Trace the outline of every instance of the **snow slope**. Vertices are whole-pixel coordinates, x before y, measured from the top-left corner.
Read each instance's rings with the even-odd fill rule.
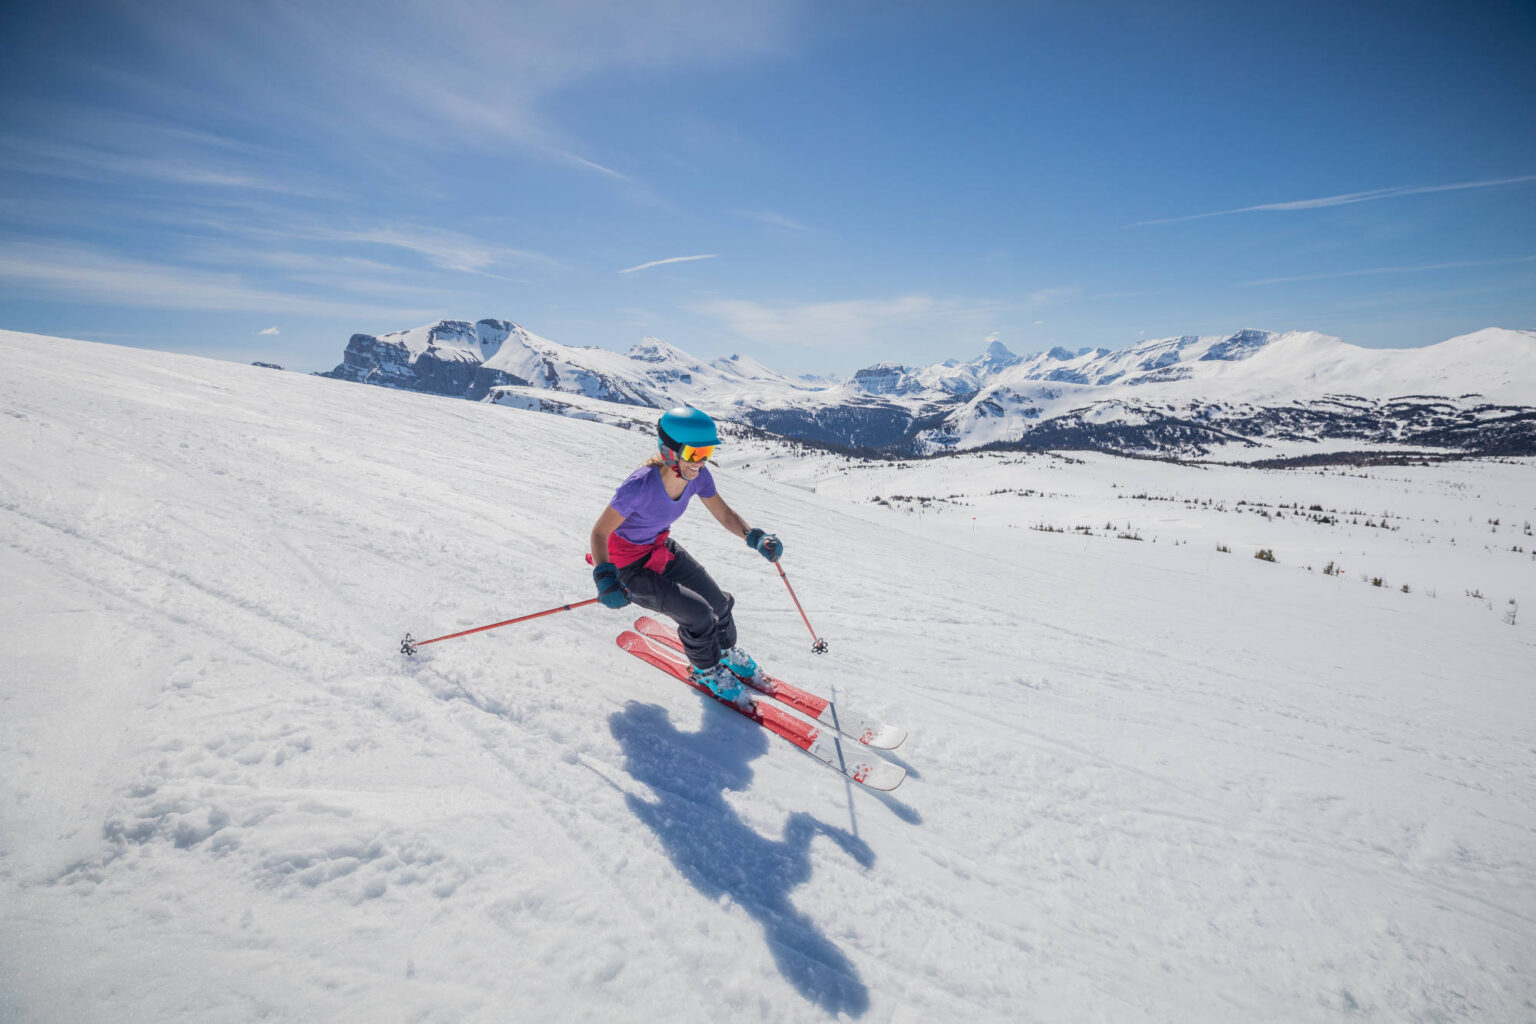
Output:
[[[717,477],[732,506],[786,540],[785,568],[831,653],[819,659],[775,572],[695,508],[674,533],[736,594],[743,637],[778,674],[912,729],[898,756],[910,779],[888,797],[864,791],[616,649],[627,614],[589,607],[399,656],[400,635],[432,636],[589,596],[585,536],[616,482],[650,450],[645,437],[609,425],[178,356],[0,332],[0,593],[6,624],[0,707],[0,1020],[29,1022],[240,1021],[1508,1021],[1528,1018],[1536,998],[1536,794],[1531,461],[1291,475],[1113,460],[971,456],[928,463],[871,465],[750,444],[723,451]],[[1312,502],[1340,515],[1331,525],[1306,517]],[[1348,559],[1346,576],[1322,575],[1323,559]]]

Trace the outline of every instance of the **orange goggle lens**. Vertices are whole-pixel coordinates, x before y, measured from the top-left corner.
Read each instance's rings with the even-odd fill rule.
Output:
[[[713,456],[716,445],[700,446],[683,445],[678,454],[681,459],[688,462],[703,462]]]

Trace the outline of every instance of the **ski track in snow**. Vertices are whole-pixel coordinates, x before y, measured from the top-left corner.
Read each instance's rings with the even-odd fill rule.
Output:
[[[818,658],[777,574],[695,508],[675,533],[736,596],[743,637],[775,675],[912,730],[892,758],[911,774],[894,794],[864,792],[763,731],[644,667],[611,643],[633,615],[591,607],[425,648],[414,660],[396,654],[401,635],[434,636],[588,597],[587,531],[618,480],[647,454],[647,437],[598,424],[184,357],[0,332],[0,568],[6,631],[0,725],[0,1019],[23,1021],[603,1020],[1504,1021],[1532,1016],[1536,954],[1536,731],[1532,461],[1289,473],[1079,457],[977,455],[928,463],[868,464],[744,443],[721,453],[721,492],[747,519],[784,537],[786,572],[831,653]],[[1307,519],[1312,503],[1339,514],[1332,525]]]

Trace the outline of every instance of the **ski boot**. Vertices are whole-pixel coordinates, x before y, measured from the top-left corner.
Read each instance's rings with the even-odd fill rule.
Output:
[[[692,665],[690,669],[690,676],[693,682],[705,687],[720,699],[735,706],[741,711],[750,713],[752,709],[752,699],[747,689],[726,664],[722,663],[710,669],[704,670]]]
[[[735,646],[721,652],[721,664],[725,665],[731,672],[754,688],[771,695],[774,688],[750,654],[739,646]]]

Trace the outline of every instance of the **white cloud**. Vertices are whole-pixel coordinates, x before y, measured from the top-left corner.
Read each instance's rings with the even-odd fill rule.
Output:
[[[327,230],[319,227],[313,236],[322,240],[328,237],[340,241],[371,243],[415,252],[425,256],[438,266],[445,269],[491,276],[487,268],[504,264],[536,262],[552,264],[558,262],[545,255],[488,242],[452,231],[414,226],[388,226],[359,230]]]
[[[697,255],[668,258],[645,263],[618,271],[622,274],[630,273],[662,265],[718,258],[718,254],[703,254]]]
[[[353,220],[341,222],[263,202],[250,201],[218,206],[216,213],[194,208],[190,211],[167,211],[154,218],[166,224],[202,229],[206,233],[257,240],[265,247],[254,247],[247,244],[198,242],[186,255],[200,263],[217,262],[244,265],[260,265],[313,278],[332,277],[338,269],[371,275],[418,272],[417,266],[389,263],[353,255],[335,255],[334,245],[346,244],[385,248],[418,254],[438,268],[512,281],[492,269],[531,264],[557,268],[565,265],[554,257],[450,230],[409,223],[363,223]],[[292,247],[317,243],[321,248],[312,252],[295,252]]]
[[[1240,282],[1238,287],[1251,287],[1278,284],[1337,279],[1375,275],[1425,272],[1439,270],[1474,268],[1536,262],[1536,255],[1504,259],[1477,261],[1462,261],[1404,266],[1390,266],[1338,272],[1291,276]]]
[[[257,332],[259,336],[276,336],[280,334],[279,328],[276,325]]]
[[[559,260],[539,252],[517,248],[454,231],[408,223],[380,224],[336,223],[322,218],[263,204],[248,204],[238,217],[201,215],[187,218],[182,222],[224,234],[286,245],[316,243],[327,248],[320,252],[304,253],[280,250],[248,249],[236,260],[240,247],[229,244],[206,247],[219,258],[247,264],[255,263],[312,275],[346,267],[363,274],[411,271],[415,267],[395,265],[355,256],[336,256],[329,247],[339,244],[379,247],[417,254],[441,269],[509,280],[492,270],[517,265],[564,266]]]
[[[1081,288],[1074,286],[1040,289],[1029,294],[1024,301],[1027,306],[1041,306],[1070,300],[1077,297],[1081,294]]]
[[[200,94],[236,97],[284,129],[338,135],[357,143],[386,139],[423,145],[444,141],[482,147],[500,141],[623,180],[625,176],[581,148],[543,109],[548,98],[581,82],[627,70],[674,71],[698,65],[735,66],[748,59],[787,52],[798,5],[794,0],[726,4],[713,0],[564,0],[560,3],[507,3],[502,0],[450,0],[425,6],[416,0],[336,0],[322,4],[269,0],[214,5],[195,0],[167,0],[150,8],[125,4],[168,63],[184,65],[212,86]],[[188,95],[187,103],[205,103],[201,95]]]
[[[798,232],[809,232],[813,230],[811,227],[787,217],[770,211],[738,211],[740,216],[759,221],[772,226]]]
[[[277,162],[271,150],[210,132],[188,130],[145,115],[114,111],[109,114],[76,103],[40,103],[37,113],[54,125],[67,125],[72,138],[67,141],[15,133],[0,138],[0,167],[28,174],[91,182],[107,182],[126,178],[194,188],[264,192],[311,198],[336,198],[337,192],[319,187],[300,173],[287,173],[287,181],[267,173],[252,172],[252,166],[273,167]]]
[[[801,304],[770,305],[750,300],[720,300],[696,304],[689,307],[693,312],[722,321],[728,331],[740,337],[762,342],[845,347],[870,341],[881,331],[930,319],[960,309],[956,304],[940,302],[928,297],[915,295],[882,300],[849,300]]]
[[[123,305],[136,308],[262,312],[378,320],[410,320],[437,315],[433,309],[392,306],[374,302],[340,300],[253,287],[236,274],[124,258],[81,245],[27,242],[0,243],[0,290],[14,289],[35,299],[39,293],[73,301]]]
[[[1430,186],[1385,188],[1318,198],[1263,204],[1179,217],[1142,221],[1127,226],[1132,228],[1176,223],[1253,212],[1310,210],[1413,195],[1511,185],[1536,181],[1536,174],[1511,178],[1495,179]]]

